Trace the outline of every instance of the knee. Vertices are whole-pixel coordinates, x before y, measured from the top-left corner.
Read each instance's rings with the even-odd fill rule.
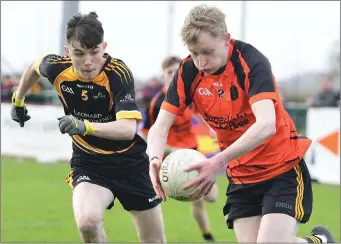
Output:
[[[80,232],[84,233],[88,232],[92,232],[97,230],[101,223],[101,221],[100,217],[95,215],[96,214],[82,214],[81,216],[76,219],[77,226]]]
[[[216,184],[214,184],[210,192],[205,196],[204,195],[204,200],[208,202],[216,202],[218,198],[218,188]]]
[[[206,201],[212,203],[217,201],[218,199],[218,194],[209,194],[205,196],[204,199]]]

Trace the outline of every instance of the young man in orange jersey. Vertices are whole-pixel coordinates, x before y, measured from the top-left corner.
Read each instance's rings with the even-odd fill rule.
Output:
[[[125,210],[129,211],[135,224],[138,237],[141,242],[166,242],[160,200],[156,197],[148,174],[149,166],[145,141],[136,134],[137,123],[142,117],[135,102],[134,76],[124,61],[112,57],[105,51],[107,44],[104,40],[104,30],[95,11],[88,14],[78,14],[71,17],[67,24],[65,50],[69,56],[62,56],[51,54],[32,64],[27,68],[21,79],[18,89],[13,96],[12,119],[18,122],[23,127],[25,122],[30,119],[24,101],[25,94],[38,80],[42,76],[46,77],[55,88],[64,107],[65,115],[59,119],[59,127],[62,134],[67,134],[72,137],[73,154],[70,162],[71,168],[67,181],[73,190],[72,203],[75,220],[82,239],[86,243],[107,243],[106,233],[103,224],[105,210],[113,208],[115,199],[118,198]]]
[[[223,211],[229,228],[234,228],[238,242],[308,242],[315,243],[336,242],[326,226],[314,226],[310,235],[303,238],[297,238],[296,234],[299,223],[304,223],[308,221],[312,211],[313,194],[309,173],[303,157],[311,143],[309,139],[298,134],[292,120],[283,107],[275,80],[268,59],[252,45],[236,40],[231,39],[226,27],[225,14],[218,8],[201,5],[193,8],[188,15],[181,30],[181,36],[190,53],[182,62],[169,88],[158,117],[148,134],[148,146],[150,165],[150,176],[157,195],[165,199],[164,192],[157,177],[169,130],[177,115],[182,115],[186,107],[193,103],[198,111],[212,128],[216,131],[221,151],[213,157],[191,166],[187,170],[199,169],[199,175],[184,187],[196,186],[188,196],[202,197],[207,194],[215,183],[217,172],[227,164],[227,176],[229,180],[227,191],[227,201]]]
[[[192,117],[195,115],[192,108],[187,108],[182,116],[177,116],[169,132],[167,140],[167,148],[164,157],[165,157],[171,152],[176,149],[183,148],[198,149],[198,145],[197,138],[193,131]],[[181,62],[181,58],[174,56],[169,56],[164,59],[162,63],[162,74],[164,82],[164,88],[154,96],[149,106],[146,110],[144,121],[141,131],[146,139],[146,137],[150,128],[155,122],[159,113],[162,103],[164,100],[169,86]],[[215,202],[218,196],[218,192],[215,184],[208,194],[197,200],[193,201],[192,208],[192,214],[202,233],[203,237],[206,241],[215,241],[210,230],[210,226],[208,216],[204,206],[204,202]],[[201,115],[197,115],[198,119],[200,119]]]

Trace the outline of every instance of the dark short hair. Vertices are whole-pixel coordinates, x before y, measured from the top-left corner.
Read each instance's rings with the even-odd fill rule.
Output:
[[[180,57],[176,56],[169,56],[165,58],[162,63],[162,68],[163,70],[175,64],[177,64],[181,63],[182,59]]]
[[[87,49],[91,49],[97,46],[103,42],[104,31],[101,23],[98,19],[98,15],[94,12],[89,12],[91,13],[85,14],[79,13],[73,16],[68,20],[66,34],[67,42],[70,43],[73,41],[79,41],[82,47]]]

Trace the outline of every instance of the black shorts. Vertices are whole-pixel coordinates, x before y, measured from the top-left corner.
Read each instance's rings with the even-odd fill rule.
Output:
[[[110,161],[107,157],[96,157],[74,154],[71,160],[71,170],[65,181],[74,189],[80,182],[87,182],[107,188],[112,192],[115,198],[114,200],[106,209],[110,209],[114,206],[114,202],[116,198],[120,201],[125,210],[129,211],[133,210],[140,211],[150,209],[161,203],[161,200],[157,198],[149,176],[149,163],[147,154],[144,152],[138,155],[130,156],[117,155],[110,157]],[[109,163],[102,163],[106,161]]]
[[[235,184],[231,182],[227,189],[227,199],[226,204],[223,209],[223,213],[225,217],[229,229],[233,229],[233,222],[235,219],[255,216],[262,216],[271,213],[281,213],[286,214],[295,218],[301,223],[306,223],[309,219],[312,212],[313,193],[312,192],[311,178],[303,158],[294,168],[274,178],[264,182],[249,184]]]

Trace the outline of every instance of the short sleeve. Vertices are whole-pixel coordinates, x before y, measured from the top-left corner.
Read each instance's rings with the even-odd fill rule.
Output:
[[[268,99],[277,100],[277,96],[275,87],[274,78],[272,74],[270,64],[267,62],[260,62],[251,68],[248,79],[250,84],[246,85],[247,91],[247,93],[250,99],[249,100],[250,104],[252,104],[257,101],[264,99]]]
[[[192,99],[190,94],[191,86],[197,76],[199,72],[195,66],[192,59],[188,57],[182,61],[178,70],[175,74],[171,83],[169,87],[164,101],[161,106],[161,109],[164,109],[169,112],[175,115],[182,115],[186,108],[188,106],[192,103]]]
[[[114,76],[119,80],[115,84],[119,85],[118,93],[114,94],[115,103],[114,108],[116,116],[116,120],[125,119],[131,119],[142,120],[142,116],[140,111],[139,111],[135,100],[135,96],[134,79],[132,74],[129,69],[125,65],[126,69],[126,72],[120,74],[119,76]]]
[[[243,72],[245,75],[245,85],[244,83],[245,90],[249,98],[249,103],[252,104],[257,101],[264,99],[271,99],[275,101],[278,99],[278,95],[276,91],[275,80],[274,76],[273,76],[270,63],[266,57],[259,51],[251,45],[248,45],[243,48],[242,52],[239,52],[239,56],[240,62],[243,68]]]
[[[35,64],[35,69],[38,74],[46,78],[50,81],[51,84],[53,84],[55,80],[61,72],[72,65],[72,63],[70,57],[66,56],[59,56],[55,54],[49,54],[38,60]]]

